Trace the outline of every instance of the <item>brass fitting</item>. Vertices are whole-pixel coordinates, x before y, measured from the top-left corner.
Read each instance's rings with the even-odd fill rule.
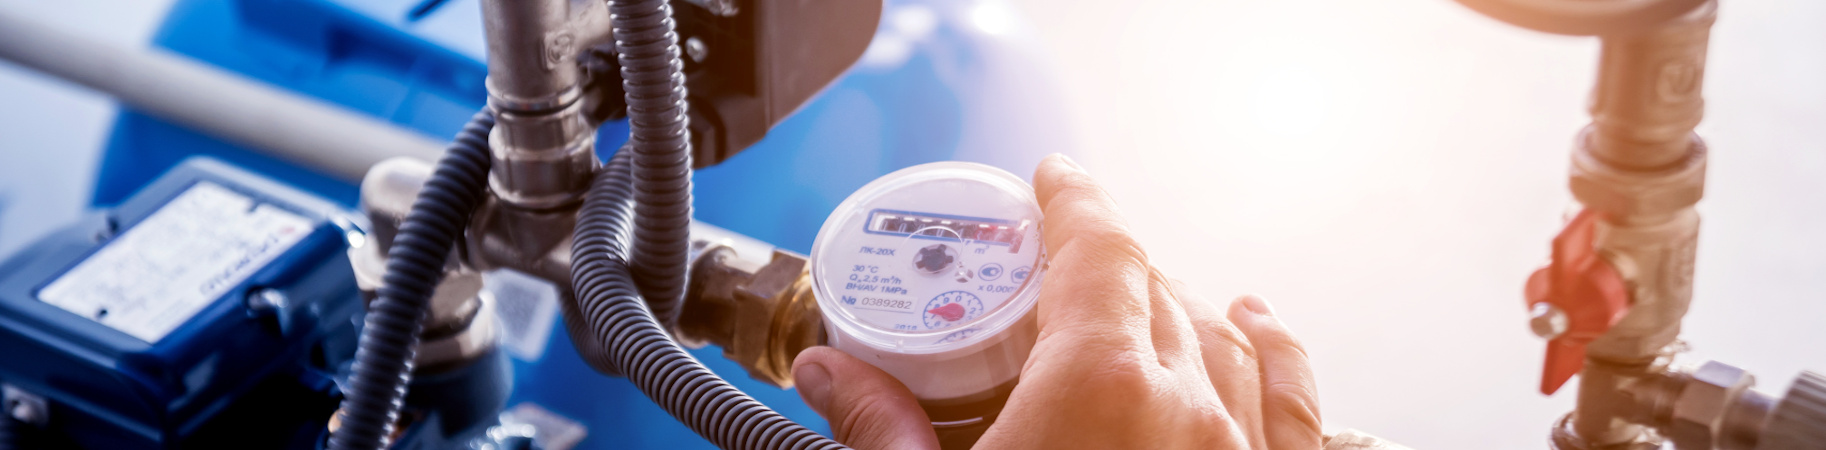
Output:
[[[1597,154],[1598,145],[1594,141],[1597,132],[1594,124],[1581,132],[1578,139],[1579,147],[1572,155],[1569,187],[1575,197],[1585,206],[1602,211],[1613,217],[1650,216],[1664,214],[1692,206],[1703,197],[1707,157],[1707,148],[1703,140],[1691,133],[1684,141],[1686,150],[1675,164],[1652,170],[1638,170],[1621,167],[1604,162]]]
[[[1572,159],[1569,187],[1583,206],[1601,213],[1594,247],[1626,283],[1630,296],[1629,310],[1603,336],[1586,345],[1587,362],[1581,373],[1578,407],[1555,427],[1552,443],[1560,449],[1654,448],[1661,438],[1646,428],[1667,426],[1654,419],[1656,407],[1642,402],[1664,402],[1665,397],[1630,392],[1664,385],[1665,360],[1675,343],[1691,300],[1699,217],[1693,206],[1702,198],[1708,148],[1693,132],[1703,116],[1702,84],[1710,29],[1716,18],[1717,1],[1707,1],[1682,15],[1650,28],[1603,36],[1598,77],[1590,109],[1594,122],[1580,134]]]
[[[1596,157],[1607,164],[1630,170],[1653,170],[1677,164],[1687,155],[1689,135],[1702,119],[1704,103],[1701,93],[1710,29],[1716,18],[1717,1],[1707,1],[1681,16],[1640,32],[1602,36],[1598,78],[1590,107],[1594,128],[1592,149]]]
[[[720,346],[726,358],[745,367],[753,378],[781,387],[793,386],[791,370],[793,360],[801,351],[821,343],[824,339],[821,315],[812,291],[807,257],[776,249],[765,264],[739,257],[735,249],[728,245],[707,244],[693,264],[684,304],[675,333],[682,342],[694,346],[713,344]]]

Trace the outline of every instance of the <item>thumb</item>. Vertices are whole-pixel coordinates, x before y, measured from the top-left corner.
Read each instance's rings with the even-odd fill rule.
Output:
[[[794,361],[793,372],[795,384],[803,400],[830,422],[836,439],[853,448],[865,450],[894,449],[939,449],[937,438],[928,418],[908,389],[896,379],[877,368],[840,351],[827,347],[812,347],[800,353]]]

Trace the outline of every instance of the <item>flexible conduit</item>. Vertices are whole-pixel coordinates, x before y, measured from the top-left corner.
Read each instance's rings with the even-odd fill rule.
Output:
[[[692,216],[691,165],[683,67],[671,10],[666,0],[615,0],[610,4],[611,22],[630,120],[635,221],[633,225],[633,269],[638,284],[660,323],[670,326],[676,319],[683,299],[689,244],[688,229]]]
[[[443,276],[446,261],[471,216],[486,194],[486,178],[491,162],[486,139],[495,122],[492,113],[486,110],[477,113],[456,137],[415,200],[389,250],[379,298],[369,305],[340,413],[340,427],[330,438],[330,448],[341,450],[371,450],[385,447],[397,420],[411,376],[412,367],[430,297]]]
[[[633,209],[629,162],[624,153],[616,157],[594,181],[579,215],[573,246],[573,284],[584,320],[596,341],[605,344],[608,361],[652,400],[685,425],[723,449],[840,449],[845,447],[791,421],[740,391],[698,362],[668,335],[643,302],[629,269],[627,239]]]

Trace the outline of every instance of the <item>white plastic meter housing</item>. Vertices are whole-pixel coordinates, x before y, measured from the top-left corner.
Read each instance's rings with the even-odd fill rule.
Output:
[[[1045,267],[1043,243],[1040,236],[1041,212],[1031,188],[1024,180],[994,167],[974,163],[938,162],[902,169],[867,184],[841,203],[820,229],[811,252],[814,291],[822,312],[830,345],[877,366],[906,384],[937,422],[970,419],[937,412],[1007,396],[1031,349],[1037,332],[1032,313]]]

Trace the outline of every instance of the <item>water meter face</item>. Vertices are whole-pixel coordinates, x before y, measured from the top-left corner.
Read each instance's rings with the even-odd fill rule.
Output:
[[[840,332],[878,348],[909,353],[931,353],[962,347],[1004,330],[1032,309],[1044,268],[1039,209],[1030,186],[1016,176],[992,167],[973,163],[941,162],[901,169],[867,185],[840,204],[818,234],[812,251],[816,294],[826,316]]]

